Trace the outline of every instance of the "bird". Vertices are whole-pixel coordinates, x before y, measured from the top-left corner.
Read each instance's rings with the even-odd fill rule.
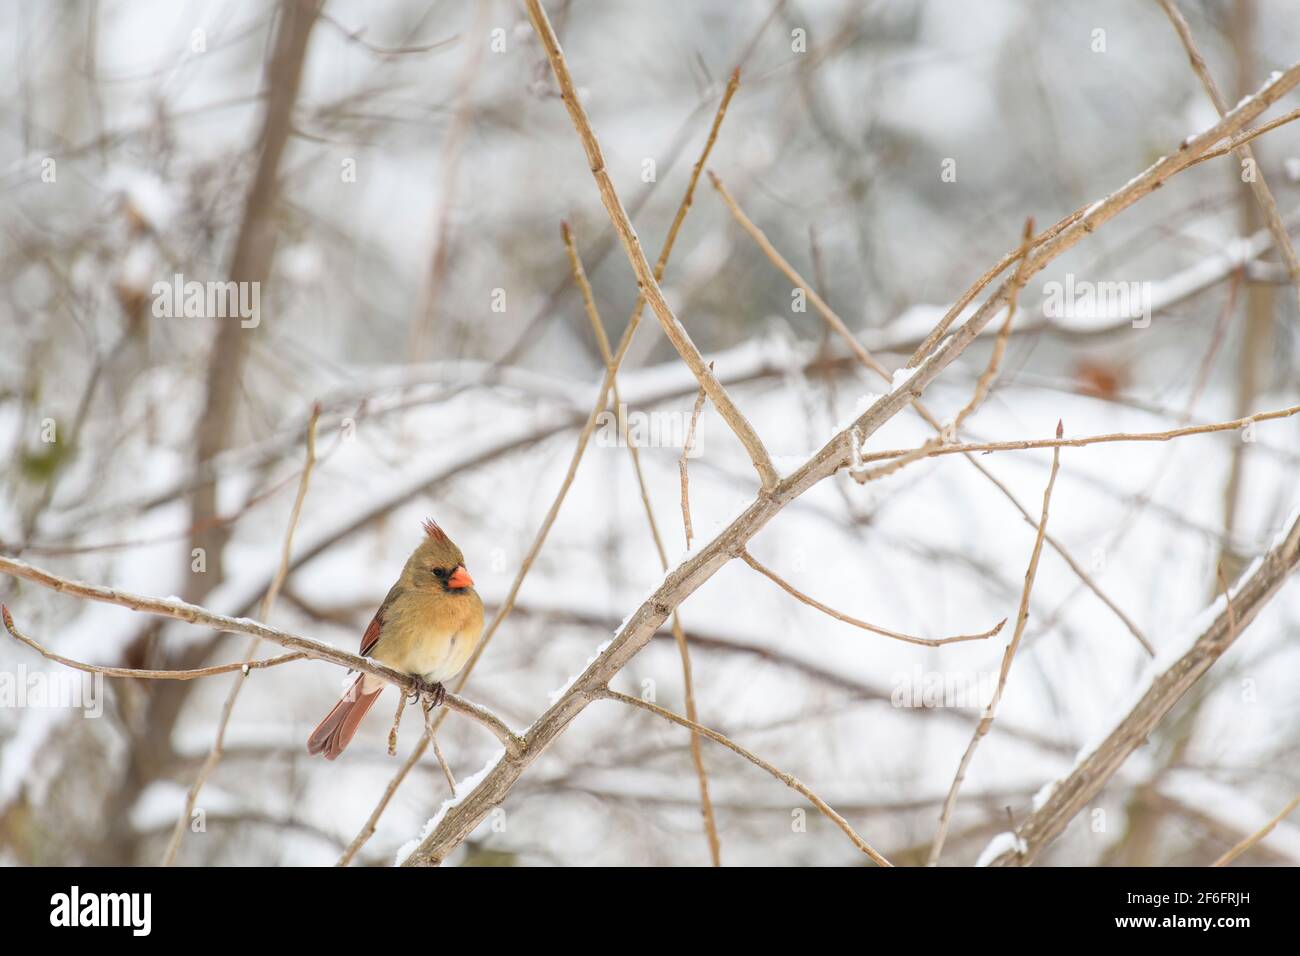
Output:
[[[424,535],[361,637],[360,654],[416,678],[416,695],[427,694],[432,706],[442,705],[446,692],[443,683],[461,672],[480,641],[484,620],[483,603],[466,568],[463,553],[436,522],[427,518],[422,525]],[[348,745],[363,719],[388,682],[363,672],[309,736],[308,752],[334,761]]]

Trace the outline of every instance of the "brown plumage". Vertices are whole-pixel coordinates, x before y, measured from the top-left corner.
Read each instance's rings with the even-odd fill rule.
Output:
[[[441,699],[442,683],[460,672],[477,646],[483,627],[483,606],[465,566],[463,554],[435,522],[424,521],[425,536],[412,554],[361,638],[360,653],[426,683]],[[334,760],[347,746],[364,717],[387,683],[364,672],[309,736],[308,751]]]

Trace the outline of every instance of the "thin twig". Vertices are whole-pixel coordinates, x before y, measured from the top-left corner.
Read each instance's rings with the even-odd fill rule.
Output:
[[[1228,641],[1234,641],[1237,635],[1237,627],[1236,614],[1233,605],[1231,590],[1224,571],[1222,561],[1216,568],[1218,578],[1224,597],[1228,628]]]
[[[1297,293],[1297,303],[1300,304],[1300,262],[1283,221],[1274,197],[1255,159],[1251,147],[1242,143],[1233,150],[1243,162],[1248,162],[1254,167],[1253,174],[1247,181],[1253,195],[1263,214],[1265,222],[1284,261]],[[1190,27],[1173,0],[1156,0],[1170,21],[1185,49],[1192,67],[1221,117],[1228,112],[1228,104],[1208,68],[1192,37]]]
[[[623,407],[616,380],[617,367],[588,279],[568,224],[562,223],[562,235],[575,281],[579,287],[586,312],[611,381],[611,389],[617,408]],[[699,737],[691,734],[691,752],[700,791],[701,811],[712,865],[721,866],[720,844]],[[662,570],[667,571],[667,556],[654,514],[635,442],[628,436],[626,441],[647,519],[657,550]],[[684,631],[678,614],[674,611],[672,628],[682,666],[687,715],[692,720],[697,720],[692,664]],[[683,454],[687,453],[693,437],[693,422]],[[704,393],[702,388],[696,403],[697,412],[703,401]]]
[[[761,230],[744,213],[719,178],[711,172],[711,179],[720,197],[737,223],[747,232],[772,263],[796,285],[802,288],[828,326],[843,338],[859,362],[892,386],[892,375],[857,340],[827,303],[776,249]],[[982,276],[953,307],[930,336],[937,345],[940,330],[945,330],[970,301],[1008,266],[1019,261],[1016,275],[986,302],[979,312],[994,309],[1004,295],[1018,294],[1031,272],[1025,243],[1022,238],[1020,246]],[[1048,534],[1047,542],[1066,562],[1079,579],[1118,617],[1150,656],[1155,656],[1151,644],[1133,621],[1101,588],[1054,536]],[[1032,524],[1034,519],[1001,481],[972,456],[967,461],[988,481]],[[1104,203],[1080,209],[1034,238],[1031,247],[1056,237]],[[912,407],[940,438],[956,440],[955,429],[948,429],[918,400],[913,400]],[[868,473],[860,456],[862,436],[849,431],[854,436],[850,446],[849,474],[856,480],[863,481]],[[908,363],[913,368],[933,350],[933,345],[923,345]],[[876,471],[872,477],[879,478],[898,470],[897,466]],[[937,452],[943,445],[932,440],[921,447]],[[909,461],[925,456],[913,455]]]
[[[1029,604],[1043,545],[1052,493],[1060,466],[1060,447],[1053,449],[1052,467],[1043,497],[1042,510],[1022,592],[1015,629],[1004,653],[998,680],[994,693],[961,759],[955,776],[944,803],[937,832],[929,854],[928,865],[937,866],[944,845],[958,794],[968,768],[978,746],[993,724],[1006,684],[1011,666],[1021,641],[1029,615]],[[1058,439],[1063,433],[1063,424],[1058,421],[1057,432]]]
[[[1244,144],[1267,132],[1300,119],[1300,109],[1296,109],[1273,120],[1247,130],[1228,140],[1223,146],[1210,150],[1199,157],[1189,165],[1196,165],[1228,154],[1235,151]]]
[[[457,690],[464,687],[475,666],[498,629],[513,607],[522,584],[545,540],[571,485],[579,464],[601,413],[606,409],[616,376],[607,369],[600,392],[577,441],[565,478],[518,571],[505,600],[485,631],[483,636],[466,666],[457,680]],[[655,276],[661,280],[685,217],[691,206],[700,174],[715,143],[723,120],[739,82],[739,70],[733,72],[720,102],[709,133],[661,250]],[[620,367],[631,345],[645,306],[644,296],[639,296],[615,353],[614,372]]]
[[[243,671],[230,688],[220,716],[214,741],[207,757],[188,792],[182,812],[177,819],[162,859],[162,866],[173,865],[195,808],[202,788],[220,761],[227,729],[237,700],[248,676],[248,671]],[[306,428],[305,459],[297,491],[283,539],[280,564],[263,598],[259,613],[259,620],[267,621],[289,570],[293,538],[310,483],[310,478],[317,459],[316,450],[316,433],[321,411],[321,403],[315,402]],[[244,657],[248,662],[260,647],[260,639],[255,637],[249,642]]]
[[[762,769],[809,800],[822,813],[842,830],[856,846],[879,866],[888,867],[893,865],[862,839],[845,819],[798,779],[774,766],[723,735],[656,705],[632,696],[607,689],[599,696],[651,712],[663,718],[700,734],[726,747]]]
[[[928,450],[921,457],[929,458],[953,454],[989,453],[1067,447],[1084,447],[1097,444],[1132,442],[1164,442],[1187,436],[1240,430],[1250,424],[1287,418],[1300,413],[1300,404],[1228,421],[1176,428],[1164,431],[1139,433],[1109,433],[1069,439],[1044,439],[954,444]],[[920,448],[885,450],[862,455],[860,461],[864,463],[889,460],[916,454]]]
[[[266,659],[236,662],[208,667],[182,670],[155,670],[127,668],[90,664],[60,655],[48,649],[19,630],[14,623],[8,607],[0,605],[5,629],[17,640],[31,648],[47,659],[84,672],[118,678],[161,680],[190,680],[238,671],[261,669],[305,659],[307,655],[301,651]]]
[[[457,181],[466,141],[474,119],[471,91],[481,69],[489,45],[480,39],[488,32],[491,14],[490,4],[478,4],[471,34],[475,39],[470,42],[452,100],[453,104],[451,121],[441,135],[441,155],[432,227],[433,244],[428,254],[429,270],[422,293],[419,314],[413,317],[408,336],[408,357],[415,362],[424,361],[430,350],[430,343],[436,340],[444,297],[443,291],[450,260],[450,235],[454,197],[458,195]]]
[[[951,433],[955,436],[966,419],[982,405],[997,377],[1006,348],[1015,316],[1019,295],[1026,281],[1025,268],[1028,253],[1034,234],[1034,219],[1030,217],[1025,221],[1017,268],[1009,294],[1006,315],[996,337],[987,367],[978,379],[972,398],[954,417]]]
[[[1081,810],[1091,802],[1133,751],[1144,744],[1156,727],[1235,642],[1300,564],[1300,516],[1281,532],[1275,546],[1258,561],[1253,572],[1237,584],[1224,603],[1224,608],[1184,651],[1154,675],[1136,702],[1115,721],[1109,733],[1076,761],[1070,773],[1042,789],[1048,795],[1015,831],[1015,850],[1002,851],[988,863],[992,866],[1029,866]]]
[[[1008,279],[919,365],[904,386],[882,396],[772,490],[757,496],[751,505],[677,567],[628,616],[613,638],[547,711],[538,717],[525,735],[526,748],[520,756],[506,755],[483,773],[475,787],[443,812],[401,864],[405,866],[437,866],[456,849],[508,794],[530,765],[606,687],[610,679],[649,641],[674,608],[708,580],[789,503],[843,467],[850,456],[850,435],[856,433],[859,440],[868,438],[922,394],[931,382],[958,358],[992,320],[1010,288]],[[1076,221],[1037,249],[1028,268],[1031,275],[1182,171],[1198,155],[1253,120],[1300,82],[1300,62],[1279,73],[1220,121],[1184,141],[1176,153],[1161,158],[1080,215]]]
[[[1033,237],[1034,219],[1030,216],[1025,222],[1017,266],[1008,298],[1006,314],[997,334],[986,368],[978,378],[971,399],[956,414],[951,424],[913,451],[872,469],[864,469],[860,457],[850,469],[851,476],[859,483],[865,483],[889,476],[913,462],[921,459],[940,447],[949,439],[954,440],[966,419],[979,409],[987,397],[998,374],[1007,345],[1016,313],[1019,295],[1025,281],[1025,268],[1028,253]]]
[[[1238,843],[1216,860],[1211,866],[1215,867],[1222,867],[1228,865],[1264,838],[1284,819],[1300,805],[1300,794],[1297,794],[1280,812],[1261,828]]]
[[[689,488],[688,459],[694,446],[696,429],[706,398],[706,392],[701,388],[696,397],[679,462],[680,497],[686,547],[690,549],[694,535],[691,518]]]
[[[1017,254],[1015,250],[1007,253],[987,271],[959,298],[917,348],[907,362],[907,367],[916,367],[930,354],[956,319],[984,289],[1016,260]],[[1191,159],[1184,169],[1227,155],[1246,143],[1263,134],[1300,118],[1300,108],[1274,120],[1249,129],[1227,138],[1225,145],[1210,149]],[[1080,220],[1091,207],[1082,206],[1036,236],[1032,244],[1036,247],[1057,236]]]
[[[383,58],[391,58],[404,55],[426,53],[458,42],[462,36],[458,34],[430,44],[390,47],[374,44],[364,39],[365,27],[351,29],[327,13],[321,12],[319,16],[321,20],[336,28],[347,40]]]
[[[564,103],[586,154],[589,167],[608,215],[613,224],[637,279],[639,291],[659,320],[667,337],[707,393],[715,408],[746,449],[764,489],[771,489],[780,480],[769,453],[756,432],[711,370],[686,330],[668,304],[606,169],[600,146],[587,118],[548,16],[538,0],[525,0],[529,17],[547,55]]]
[[[431,734],[429,738],[436,759],[443,771],[449,787],[452,798],[457,795],[456,782],[452,771],[437,741],[436,735]]]
[[[920,446],[881,465],[871,468],[864,468],[865,461],[864,457],[858,457],[849,467],[850,476],[860,484],[865,484],[891,476],[908,465],[927,457],[943,447],[943,440],[939,435],[928,439]]]
[[[396,757],[398,738],[398,734],[400,723],[406,704],[406,694],[399,694],[394,719],[388,737],[388,754]]]
[[[422,699],[426,735],[434,752],[437,761],[442,769],[448,783],[452,798],[457,794],[455,779],[450,767],[438,743],[433,723],[432,710],[426,697]]]
[[[984,289],[1019,258],[1023,258],[1019,249],[1012,249],[982,275],[959,297],[909,358],[906,367],[917,367],[934,350],[953,323]],[[1031,247],[1036,247],[1056,237],[1082,219],[1090,207],[1083,205],[1033,238]]]
[[[775,583],[789,594],[801,602],[822,612],[835,619],[867,631],[908,643],[932,647],[937,647],[949,644],[990,638],[998,633],[1006,623],[1005,618],[987,631],[976,634],[962,635],[938,639],[926,638],[909,635],[882,628],[844,614],[808,596],[794,587],[774,572],[759,562],[746,550],[742,550],[738,556],[753,569]]]
[[[711,168],[708,173],[711,184],[735,220],[750,236],[767,258],[795,285],[802,290],[831,329],[836,332],[862,364],[888,379],[890,375],[866,349],[838,315],[826,303],[817,290],[810,285],[779,252],[759,227],[745,214],[716,173]]]
[[[426,730],[399,770],[389,782],[380,800],[367,819],[362,828],[353,839],[335,864],[338,867],[347,867],[376,830],[380,818],[403,781],[410,772],[419,762],[430,740]]]
[[[607,368],[599,394],[580,433],[564,480],[517,573],[505,600],[489,624],[473,654],[457,679],[456,691],[463,689],[478,662],[501,625],[513,608],[523,581],[541,549],[571,485],[592,433],[610,398],[616,375],[632,343],[646,304],[644,294],[639,294],[614,356],[613,371]],[[723,121],[739,83],[738,67],[731,75],[714,116],[709,132],[661,249],[655,269],[656,280],[661,280],[683,223],[692,203],[699,178],[715,144]],[[338,863],[346,866],[374,832],[377,822],[412,765],[419,759],[429,742],[426,735],[418,744],[411,761],[400,770],[385,792],[366,824]],[[441,714],[434,723],[435,730],[441,723]]]
[[[915,370],[905,385],[879,398],[802,465],[765,492],[702,547],[666,574],[663,580],[626,619],[613,638],[526,732],[522,752],[503,756],[480,776],[478,783],[452,806],[447,806],[410,853],[401,861],[404,866],[439,865],[501,802],[536,759],[593,700],[599,699],[610,678],[650,641],[672,610],[737,555],[749,540],[792,501],[843,467],[849,455],[849,435],[855,431],[865,440],[922,394],[933,380],[963,353],[994,317],[1010,288],[1007,280],[951,335],[946,338]],[[1176,152],[1163,157],[1082,213],[1077,220],[1035,250],[1028,268],[1030,276],[1183,170],[1197,156],[1244,127],[1300,82],[1300,62],[1273,77],[1220,121],[1185,141]],[[557,44],[547,52],[559,57]],[[530,0],[530,13],[537,5]]]
[[[406,693],[418,691],[414,678],[370,659],[246,618],[237,618],[217,613],[201,606],[177,600],[155,598],[62,577],[28,563],[0,555],[0,572],[69,595],[128,608],[135,611],[178,620],[220,632],[247,634],[303,653],[307,658],[326,661],[353,670],[371,674],[394,685]],[[443,704],[445,708],[471,718],[493,734],[509,755],[516,756],[524,749],[524,741],[497,716],[481,706],[448,691]]]

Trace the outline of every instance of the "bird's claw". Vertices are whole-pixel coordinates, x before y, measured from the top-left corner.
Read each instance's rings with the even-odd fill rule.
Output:
[[[414,681],[414,687],[411,693],[412,702],[424,699],[429,708],[435,708],[442,705],[446,696],[446,690],[443,684],[439,682],[429,682],[417,677]]]
[[[446,690],[444,686],[441,682],[437,682],[432,685],[432,706],[434,709],[443,705],[446,695]]]

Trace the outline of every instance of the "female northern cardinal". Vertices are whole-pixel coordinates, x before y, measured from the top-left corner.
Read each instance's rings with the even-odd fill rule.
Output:
[[[424,521],[425,538],[408,559],[396,584],[392,587],[363,635],[359,653],[417,678],[434,697],[434,705],[440,705],[446,693],[442,683],[460,672],[480,640],[484,617],[483,604],[464,565],[462,552],[433,520]],[[363,673],[310,735],[307,748],[311,754],[323,753],[327,759],[334,759],[346,748],[363,718],[387,684],[382,679]]]

